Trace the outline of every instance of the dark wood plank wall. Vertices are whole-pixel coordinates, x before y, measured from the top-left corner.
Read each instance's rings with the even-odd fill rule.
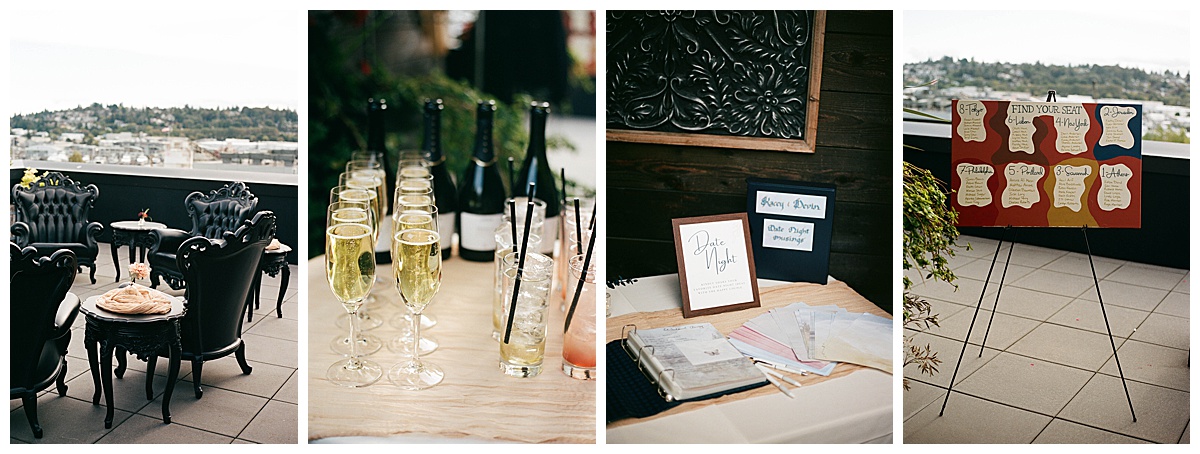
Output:
[[[816,152],[812,154],[607,142],[607,279],[630,278],[677,272],[670,220],[674,218],[746,211],[746,178],[751,176],[835,184],[837,189],[830,273],[885,310],[891,312],[894,287],[892,197],[897,171],[892,164],[893,79],[892,74],[892,20],[891,11],[829,12],[827,19]]]

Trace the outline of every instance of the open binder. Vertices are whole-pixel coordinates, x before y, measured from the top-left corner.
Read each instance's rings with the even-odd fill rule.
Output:
[[[606,347],[607,364],[609,377],[607,381],[607,421],[611,422],[629,417],[647,417],[672,408],[683,402],[705,400],[767,385],[767,379],[751,360],[743,356],[710,324],[699,324],[640,331],[633,325],[623,326],[621,338],[608,343]],[[697,346],[701,347],[701,356],[720,351],[722,341],[735,354],[737,358],[715,357],[711,361],[697,365],[685,359]],[[670,331],[690,330],[687,340],[677,343],[654,343],[670,337],[659,335]]]

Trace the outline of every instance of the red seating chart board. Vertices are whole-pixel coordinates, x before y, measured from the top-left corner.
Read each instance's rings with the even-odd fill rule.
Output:
[[[952,109],[951,178],[952,202],[961,226],[1089,227],[1140,228],[1142,173],[1141,144],[1141,105],[1119,104],[954,100]]]

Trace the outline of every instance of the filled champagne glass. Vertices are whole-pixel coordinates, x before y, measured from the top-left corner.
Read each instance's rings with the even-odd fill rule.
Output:
[[[421,229],[438,231],[438,219],[436,207],[428,207],[427,209],[399,211],[395,218],[398,231],[409,229]],[[387,343],[389,350],[407,356],[411,355],[412,340],[413,332],[410,328],[413,316],[407,305],[401,304],[403,312],[389,319],[389,323],[399,329],[400,334]],[[426,334],[422,333],[418,343],[420,355],[424,356],[436,351],[439,345],[436,339]],[[421,314],[422,329],[432,328],[436,323],[429,318],[429,314]]]
[[[359,224],[369,227],[374,225],[373,218],[374,214],[367,203],[361,201],[345,200],[339,200],[331,203],[327,209],[327,226],[333,226],[343,224]],[[364,332],[359,328],[356,346],[356,351],[351,348],[351,338],[346,336],[336,336],[330,343],[331,349],[338,354],[348,356],[355,352],[359,355],[366,356],[378,352],[382,347],[383,343],[378,337]],[[359,308],[359,314],[365,309]],[[338,326],[345,328],[345,323]],[[347,313],[346,320],[351,316]]]
[[[405,229],[394,234],[392,251],[393,271],[397,289],[404,304],[415,316],[412,321],[413,343],[411,351],[419,351],[420,327],[419,316],[431,301],[440,288],[442,263],[438,232],[432,230],[422,229]],[[412,390],[425,389],[436,385],[444,379],[444,372],[436,365],[421,361],[419,354],[412,354],[410,360],[402,362],[392,367],[388,372],[389,380],[399,388]]]
[[[327,279],[333,293],[350,315],[350,339],[357,339],[357,312],[361,307],[366,296],[369,295],[374,282],[375,266],[371,227],[363,224],[345,223],[328,226],[326,230],[326,249],[325,254]],[[357,353],[356,342],[350,342],[351,353],[345,360],[334,363],[327,369],[327,378],[332,382],[341,386],[352,387],[361,387],[371,385],[382,377],[382,369],[377,363],[363,358]]]
[[[350,175],[353,179],[364,179],[377,178],[379,182],[377,193],[378,198],[381,207],[387,207],[389,201],[385,181],[386,174],[381,162],[370,160],[352,160],[347,162],[345,169],[345,173]]]
[[[340,185],[331,189],[329,202],[348,201],[367,203],[371,210],[372,234],[372,251],[377,243],[381,228],[381,223],[379,217],[381,212],[377,192],[372,188],[366,188]],[[367,308],[373,307],[377,299],[370,295],[366,301],[366,306],[356,313],[360,320],[360,329],[365,330],[371,330],[381,327],[384,322],[381,318],[373,317]],[[346,328],[349,315],[337,318],[336,323],[338,327]],[[384,281],[378,280],[379,284]]]

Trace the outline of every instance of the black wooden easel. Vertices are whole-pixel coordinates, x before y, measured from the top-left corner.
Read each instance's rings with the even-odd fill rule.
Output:
[[[1005,238],[1011,229],[1011,225],[1005,226],[995,252],[981,291],[980,297],[966,335],[963,340],[963,346],[947,389],[947,394],[938,416],[943,416],[949,398],[971,334],[990,280],[991,273],[994,267]],[[1127,385],[1119,359],[1104,306],[1099,284],[1087,236],[1087,226],[1085,223],[1081,228],[1095,285],[1097,295],[1113,352],[1114,357],[1130,409],[1133,422],[1137,422]],[[1010,246],[1007,259],[1004,266],[992,310],[980,349],[979,357],[982,357],[987,337],[990,332],[990,326],[994,317],[1003,286],[1007,271],[1008,265],[1011,261],[1012,251],[1015,246],[1015,240],[1010,239]],[[1051,89],[1048,93],[1047,102],[1057,101],[1055,91]]]

